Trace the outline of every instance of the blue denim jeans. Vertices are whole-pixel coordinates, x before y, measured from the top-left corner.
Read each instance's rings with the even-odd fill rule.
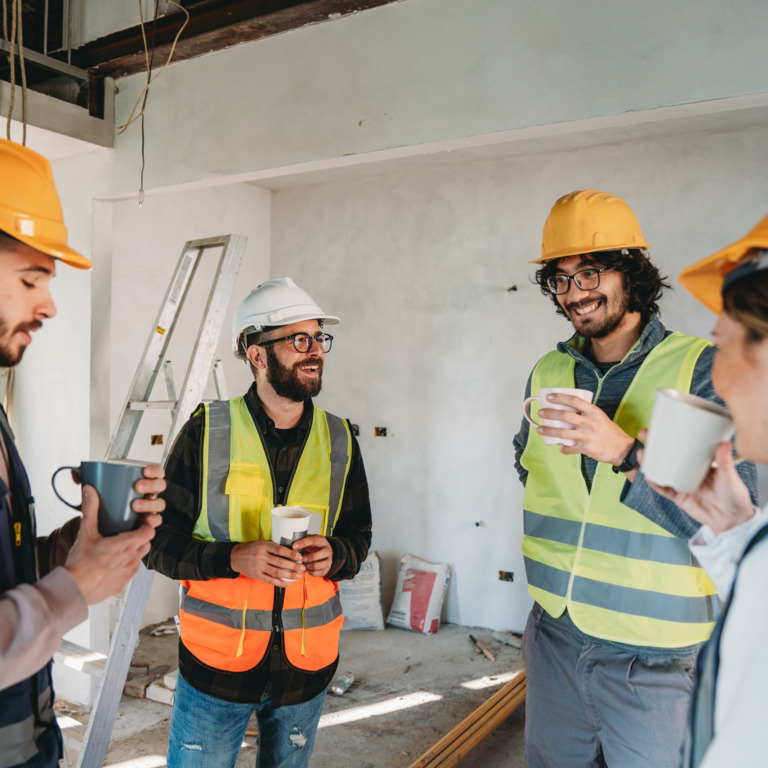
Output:
[[[255,711],[258,721],[257,752],[254,765],[258,768],[308,768],[316,732],[326,695],[325,690],[310,701],[273,710],[271,706],[271,698],[268,694],[257,704],[227,702],[198,691],[178,675],[172,712],[167,760],[167,768],[234,768],[251,714]]]

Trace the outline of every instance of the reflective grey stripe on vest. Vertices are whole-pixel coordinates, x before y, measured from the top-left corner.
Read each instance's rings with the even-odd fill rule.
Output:
[[[224,492],[230,468],[230,447],[231,419],[228,401],[215,401],[208,405],[208,455],[207,514],[209,529],[213,538],[218,541],[229,541],[230,537],[228,524],[229,518],[229,498]]]
[[[708,623],[714,621],[719,608],[717,595],[683,597],[615,585],[575,576],[571,596],[573,601],[615,611],[619,605],[622,613],[682,623]],[[529,558],[525,558],[526,574],[530,585],[560,596],[566,596],[570,576],[568,572],[545,565]]]
[[[245,614],[245,629],[259,631],[272,632],[272,610],[261,610],[249,609],[245,611],[223,607],[188,595],[186,589],[182,589],[181,609],[189,614],[239,631],[243,630],[243,618]],[[325,604],[304,608],[302,622],[302,609],[286,609],[281,612],[283,630],[321,627],[327,625],[343,614],[338,594],[334,594]]]
[[[343,491],[348,460],[348,439],[347,430],[343,419],[326,412],[326,418],[328,426],[331,445],[331,470],[329,500],[329,512],[324,536],[331,536],[341,501]]]
[[[634,559],[672,565],[697,566],[685,542],[675,537],[632,532],[589,523],[585,527],[582,546],[587,549]],[[524,511],[524,530],[528,536],[578,547],[582,523]]]
[[[35,726],[35,715],[30,715],[22,721],[0,727],[0,768],[8,768],[25,763],[38,752],[36,742],[46,729],[45,727]],[[51,705],[51,692],[50,688],[38,696],[38,709],[42,722],[53,723],[54,715]]]

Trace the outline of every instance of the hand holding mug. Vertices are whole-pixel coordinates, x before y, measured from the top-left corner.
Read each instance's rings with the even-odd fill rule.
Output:
[[[680,492],[669,486],[661,486],[646,478],[646,482],[653,490],[670,500],[691,517],[701,523],[707,525],[717,534],[746,522],[754,516],[756,510],[752,503],[749,491],[736,470],[736,462],[732,453],[732,446],[730,442],[721,442],[716,449],[714,462],[698,488],[691,492]],[[648,430],[641,430],[639,436],[640,440],[646,440]],[[645,450],[641,450],[638,454],[642,468]]]
[[[103,537],[99,531],[101,501],[96,489],[89,485],[84,486],[82,492],[82,518],[77,538],[67,557],[65,567],[77,584],[89,604],[95,604],[121,591],[139,569],[141,558],[148,554],[156,526],[161,522],[160,513],[165,507],[165,501],[155,497],[165,489],[164,473],[162,467],[151,465],[143,468],[142,479],[136,482],[136,488],[149,494],[133,501],[134,511],[138,513],[137,526],[134,530]]]

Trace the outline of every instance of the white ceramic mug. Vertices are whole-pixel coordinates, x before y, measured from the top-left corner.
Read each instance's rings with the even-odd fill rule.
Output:
[[[700,397],[670,389],[661,388],[656,391],[643,457],[642,472],[647,478],[659,485],[671,487],[682,493],[690,493],[698,488],[711,467],[718,444],[731,439],[734,429],[734,424],[726,408]]]
[[[271,515],[272,525],[271,540],[276,543],[289,548],[294,542],[307,536],[311,513],[302,507],[294,506],[281,506],[271,509]]]
[[[537,396],[528,397],[524,402],[523,407],[524,415],[528,422],[537,427],[542,426],[573,429],[572,425],[562,421],[549,419],[543,419],[541,424],[533,419],[529,412],[530,404],[534,401],[539,402],[539,408],[545,407],[551,409],[576,411],[577,409],[565,405],[549,402],[549,394],[562,394],[580,397],[588,403],[592,402],[593,395],[591,391],[575,388],[541,388]],[[575,444],[573,440],[544,436],[546,446],[559,444],[570,446]]]
[[[311,513],[302,507],[294,506],[282,506],[271,509],[271,519],[272,523],[271,540],[275,543],[290,549],[293,543],[307,536],[310,522]],[[295,579],[282,578],[283,581],[290,582]],[[297,579],[300,574],[296,574]]]

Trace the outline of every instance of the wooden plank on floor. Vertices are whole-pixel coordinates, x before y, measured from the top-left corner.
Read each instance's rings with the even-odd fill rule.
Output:
[[[526,687],[525,671],[521,670],[518,674],[413,763],[409,768],[453,768],[475,748],[517,709],[525,701]]]

